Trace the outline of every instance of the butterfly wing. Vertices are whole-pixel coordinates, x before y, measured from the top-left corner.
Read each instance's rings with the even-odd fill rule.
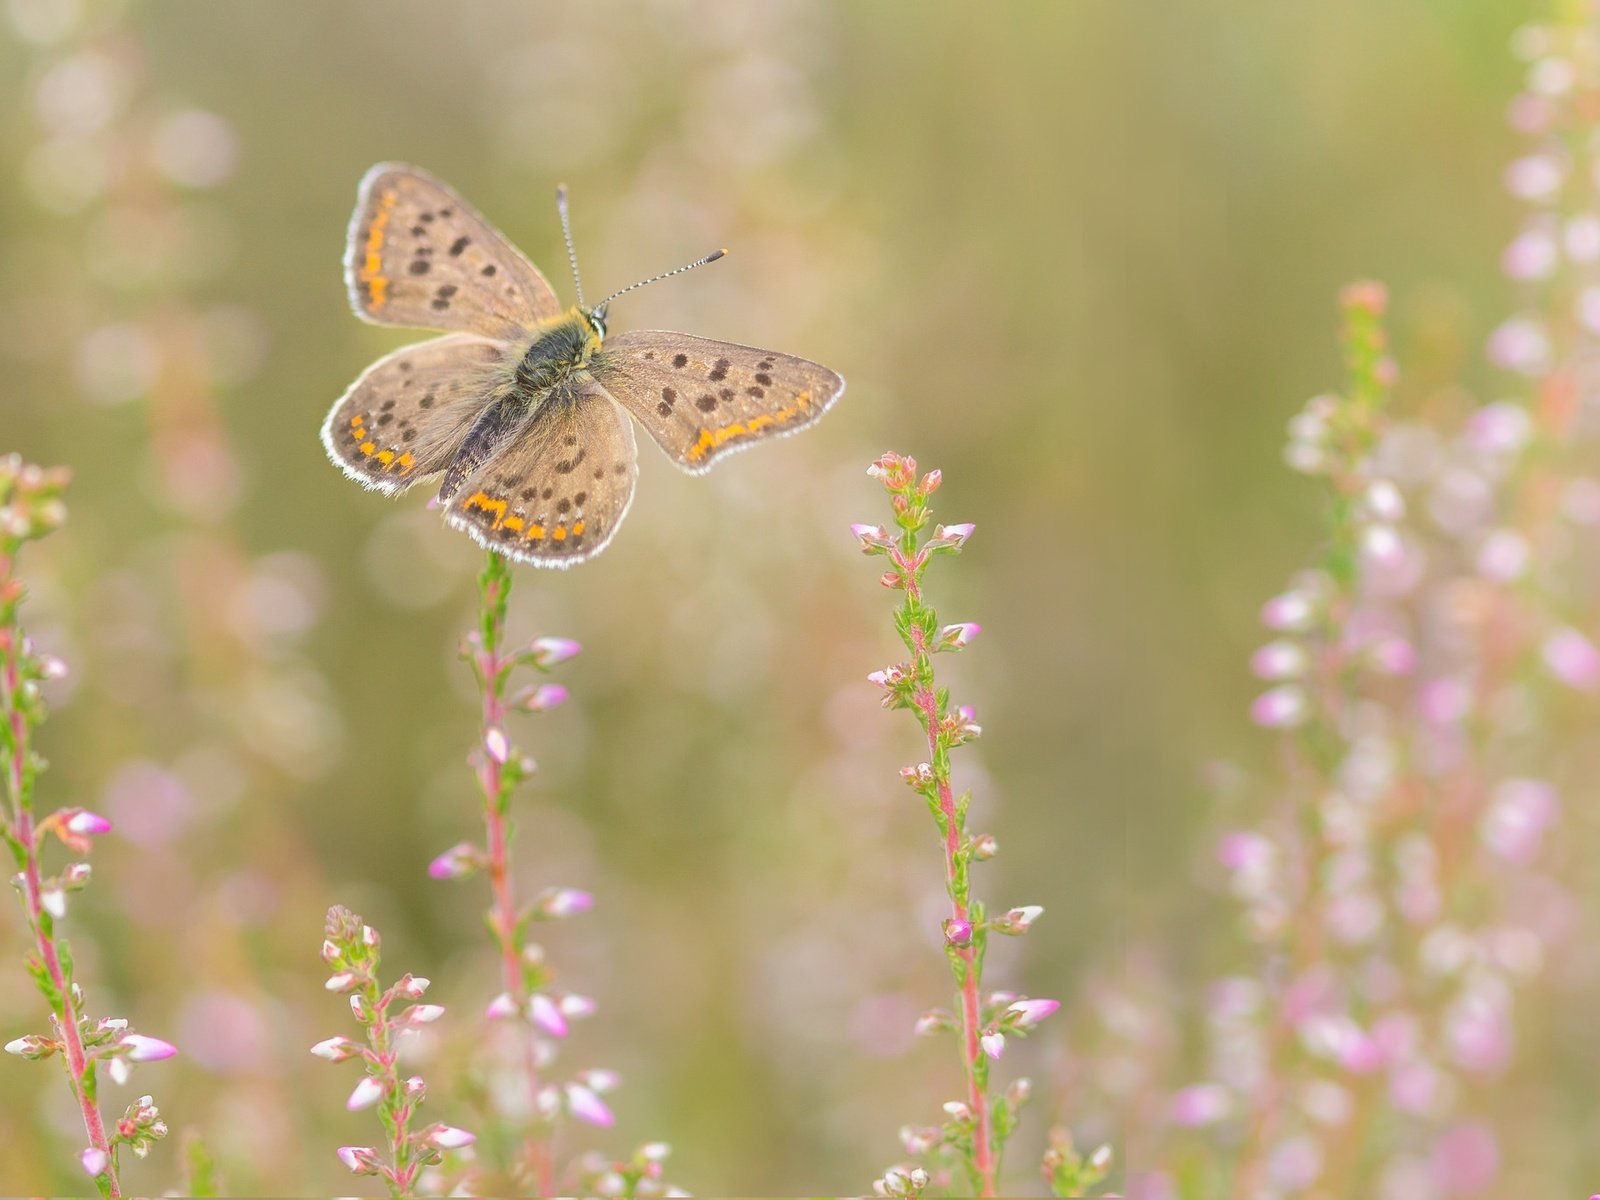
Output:
[[[390,163],[374,166],[362,180],[348,233],[345,269],[349,298],[358,315],[374,323],[476,333],[513,341],[530,326],[563,310],[558,298],[541,273],[475,210],[442,182],[417,167]]]
[[[467,432],[493,400],[495,380],[500,373],[506,347],[492,340],[467,334],[452,334],[401,348],[370,365],[332,408],[322,428],[322,442],[335,463],[366,487],[395,494],[449,466]]]
[[[845,382],[838,374],[820,364],[787,354],[665,331],[629,331],[609,339],[589,367],[593,376],[631,413],[680,467],[694,474],[706,471],[717,459],[768,438],[790,434],[815,422],[842,394]]]
[[[566,567],[594,556],[610,542],[630,506],[637,475],[637,452],[631,422],[623,411],[593,379],[581,373],[552,389],[519,429],[455,493],[446,510],[446,520],[488,548],[517,560],[544,566]]]

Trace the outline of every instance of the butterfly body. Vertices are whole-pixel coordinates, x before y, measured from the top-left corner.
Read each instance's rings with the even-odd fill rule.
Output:
[[[683,470],[699,474],[724,454],[810,425],[839,397],[844,381],[825,367],[790,355],[664,331],[631,331],[608,339],[605,306],[563,308],[538,270],[453,191],[418,168],[383,163],[364,178],[349,235],[345,272],[352,305],[368,321],[441,329],[445,335],[396,351],[370,366],[332,409],[323,427],[323,443],[334,462],[366,487],[395,494],[426,478],[442,476],[438,494],[448,523],[502,554],[539,565],[567,566],[592,556],[608,543],[630,506],[638,467],[631,414]]]

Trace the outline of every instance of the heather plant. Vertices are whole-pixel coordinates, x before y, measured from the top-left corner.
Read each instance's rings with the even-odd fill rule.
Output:
[[[579,1183],[609,1195],[646,1196],[675,1192],[662,1181],[666,1144],[648,1142],[631,1159],[614,1161],[592,1153],[580,1156],[563,1173],[558,1138],[569,1119],[607,1129],[615,1120],[603,1096],[621,1082],[614,1070],[585,1068],[556,1083],[548,1074],[573,1023],[595,1013],[592,998],[558,987],[558,974],[532,935],[538,923],[564,919],[587,911],[594,902],[589,892],[554,885],[527,899],[516,895],[511,854],[516,829],[511,812],[512,794],[535,771],[535,761],[514,746],[507,726],[510,715],[551,709],[565,701],[567,689],[556,683],[513,684],[519,673],[530,669],[542,675],[580,652],[577,641],[543,636],[523,646],[509,645],[505,619],[513,578],[508,560],[490,551],[478,581],[480,603],[477,627],[464,639],[461,654],[471,667],[480,697],[479,743],[469,759],[481,796],[486,842],[457,844],[433,859],[428,871],[436,880],[461,879],[482,872],[488,879],[491,903],[484,919],[497,948],[501,988],[483,1010],[488,1026],[474,1088],[483,1112],[485,1143],[495,1173],[474,1182],[550,1196],[560,1183]]]
[[[439,1122],[419,1130],[412,1127],[427,1092],[421,1076],[400,1077],[399,1060],[405,1038],[444,1016],[444,1007],[420,1002],[431,981],[406,974],[385,990],[377,980],[381,943],[378,932],[342,906],[329,909],[322,952],[323,961],[333,972],[326,984],[328,991],[349,995],[352,1014],[366,1032],[366,1046],[337,1035],[313,1046],[311,1053],[334,1063],[358,1058],[366,1070],[345,1104],[352,1112],[376,1106],[387,1136],[387,1161],[376,1147],[340,1146],[337,1157],[355,1174],[379,1176],[394,1197],[411,1197],[425,1168],[442,1163],[446,1153],[473,1145],[474,1134]]]
[[[871,674],[887,709],[911,709],[926,738],[928,758],[902,769],[901,778],[926,802],[940,837],[950,913],[941,930],[958,993],[955,1009],[933,1009],[918,1022],[919,1033],[956,1035],[965,1081],[963,1097],[944,1103],[944,1120],[935,1125],[909,1125],[900,1130],[904,1149],[917,1161],[892,1167],[873,1184],[879,1195],[920,1196],[929,1188],[949,1189],[957,1168],[977,1195],[995,1196],[1005,1148],[1032,1090],[1027,1079],[1019,1078],[997,1096],[990,1093],[990,1063],[1003,1057],[1009,1039],[1022,1039],[1060,1006],[1054,999],[1022,997],[1011,991],[984,991],[983,970],[989,935],[1023,936],[1044,911],[1026,904],[992,917],[972,887],[971,866],[994,858],[999,846],[992,834],[970,834],[966,823],[971,794],[954,794],[951,754],[982,733],[971,706],[951,704],[948,690],[935,679],[934,655],[965,649],[981,630],[977,623],[942,624],[924,592],[924,575],[933,558],[958,554],[975,529],[971,524],[938,525],[925,535],[931,516],[929,498],[942,482],[937,469],[918,478],[915,459],[888,452],[868,468],[888,492],[895,530],[860,523],[851,528],[864,553],[889,562],[880,584],[903,593],[893,623],[911,658]],[[1046,1179],[1065,1196],[1101,1181],[1109,1167],[1110,1149],[1102,1146],[1085,1163],[1066,1136],[1057,1136],[1044,1165]]]
[[[47,715],[39,684],[66,672],[61,661],[38,650],[24,632],[18,613],[26,592],[16,568],[22,546],[57,529],[66,517],[61,494],[68,480],[66,471],[40,469],[13,455],[0,459],[0,756],[4,762],[6,806],[0,813],[0,836],[10,849],[18,874],[14,877],[33,944],[23,961],[49,1010],[49,1031],[16,1038],[5,1045],[6,1052],[34,1062],[59,1056],[81,1115],[87,1142],[78,1159],[103,1196],[121,1196],[118,1156],[125,1147],[141,1159],[168,1130],[150,1095],[138,1098],[109,1129],[101,1113],[98,1091],[100,1067],[116,1082],[127,1082],[133,1064],[169,1058],[178,1052],[169,1042],[136,1033],[125,1018],[89,1016],[84,987],[76,980],[71,946],[56,927],[68,917],[69,896],[87,887],[92,872],[87,860],[94,838],[112,831],[109,820],[77,806],[39,814],[35,785],[46,764],[33,748],[33,733]],[[44,851],[58,841],[71,857],[57,872],[48,874]]]

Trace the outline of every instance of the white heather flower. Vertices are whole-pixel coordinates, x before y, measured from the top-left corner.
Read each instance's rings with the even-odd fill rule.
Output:
[[[369,1107],[381,1100],[385,1091],[384,1085],[370,1075],[360,1080],[347,1099],[346,1106],[348,1111],[358,1111]]]

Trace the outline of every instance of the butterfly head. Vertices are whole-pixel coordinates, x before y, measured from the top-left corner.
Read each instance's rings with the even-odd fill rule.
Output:
[[[607,320],[604,308],[585,309],[580,306],[578,310],[581,319],[591,337],[598,343],[603,343],[607,335]]]

